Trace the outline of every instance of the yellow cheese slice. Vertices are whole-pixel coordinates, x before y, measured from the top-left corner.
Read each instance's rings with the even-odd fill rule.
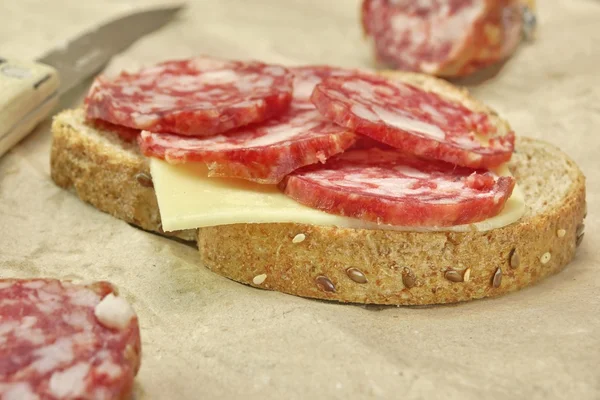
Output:
[[[170,231],[224,225],[247,223],[295,223],[348,228],[420,231],[467,231],[472,230],[485,231],[502,227],[517,221],[525,212],[526,208],[521,190],[516,185],[501,214],[474,224],[437,228],[433,227],[421,228],[394,226],[362,221],[358,219],[338,216],[304,206],[281,193],[275,185],[264,185],[237,179],[207,178],[207,167],[201,163],[192,163],[180,165],[172,165],[151,157],[150,166],[160,212],[163,230]],[[511,176],[508,168],[504,166],[496,171],[499,175]]]

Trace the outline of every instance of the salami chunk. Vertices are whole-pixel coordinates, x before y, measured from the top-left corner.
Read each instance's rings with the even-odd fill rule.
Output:
[[[319,162],[324,162],[328,158],[343,151],[355,142],[356,134],[326,120],[315,110],[292,109],[281,117],[272,119],[261,125],[256,125],[226,134],[205,138],[195,138],[153,133],[143,131],[139,141],[143,153],[147,156],[162,158],[170,163],[202,162],[208,164],[209,176],[239,178],[266,184],[278,183],[287,174],[300,167]]]
[[[280,183],[284,193],[302,204],[334,214],[358,218],[376,223],[409,227],[444,227],[478,222],[498,214],[511,194],[515,183],[512,177],[500,177],[490,172],[468,169],[441,162],[420,159],[414,156],[394,151],[373,148],[368,150],[351,150],[331,159],[323,166],[308,167],[294,172]]]
[[[498,127],[492,123],[487,114],[473,111],[458,103],[442,97],[436,93],[425,91],[405,83],[372,76],[345,78],[328,78],[316,86],[311,99],[321,114],[339,125],[399,149],[419,156],[436,159],[471,168],[489,168],[497,166],[509,160],[514,148],[514,133],[506,126]]]
[[[284,67],[253,62],[230,61],[199,57],[194,59],[165,62],[132,74],[123,72],[114,79],[99,77],[95,80],[85,101],[87,118],[99,119],[134,129],[174,133],[191,136],[210,136],[253,123],[260,122],[284,112],[289,106],[292,96],[292,74]]]
[[[115,399],[126,398],[132,393],[133,381],[139,367],[141,347],[137,318],[129,305],[114,293],[112,286],[104,282],[84,286],[50,279],[0,280],[0,399]]]
[[[500,61],[512,53],[520,42],[523,24],[520,0],[430,0],[424,1],[402,0],[364,0],[362,7],[362,22],[365,33],[373,39],[377,59],[396,68],[442,76],[463,76]]]

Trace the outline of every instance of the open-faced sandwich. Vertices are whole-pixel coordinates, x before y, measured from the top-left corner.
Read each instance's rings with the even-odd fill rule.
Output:
[[[498,295],[522,288],[561,270],[573,257],[582,237],[585,212],[585,181],[580,169],[565,154],[548,143],[517,136],[505,120],[463,90],[439,79],[415,73],[358,71],[328,66],[285,67],[263,63],[198,57],[190,60],[169,61],[131,73],[96,78],[82,108],[64,111],[54,118],[51,168],[53,181],[97,208],[144,229],[196,242],[199,250],[198,264],[228,278],[258,287],[301,296],[346,302],[413,305],[455,302]]]

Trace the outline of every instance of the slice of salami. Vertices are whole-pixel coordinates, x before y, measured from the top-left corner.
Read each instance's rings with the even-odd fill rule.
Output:
[[[357,149],[366,150],[376,148],[387,150],[395,150],[393,147],[364,135],[357,135],[357,139],[355,143],[349,150],[353,150]]]
[[[442,76],[462,76],[495,63],[510,55],[518,45],[523,27],[523,19],[521,15],[521,0],[437,0],[423,1],[401,0],[364,0],[362,6],[362,22],[365,33],[373,38],[377,59],[400,69],[422,72]]]
[[[328,158],[345,150],[355,142],[356,134],[326,120],[315,110],[305,110],[293,108],[281,117],[272,119],[263,124],[253,126],[229,133],[207,138],[194,138],[143,131],[139,141],[141,150],[145,155],[163,159],[170,163],[202,162],[208,164],[209,176],[240,178],[266,184],[272,184],[281,181],[287,174],[300,167],[314,163],[323,162]]]
[[[316,85],[320,83],[324,79],[335,76],[340,77],[348,77],[363,74],[361,71],[323,65],[308,65],[310,66],[292,67],[288,69],[294,74],[293,88],[294,86],[293,94],[292,107],[304,109],[314,109],[314,106],[310,100],[311,95]]]
[[[98,77],[92,86],[85,101],[88,119],[100,119],[126,127],[157,132],[166,132],[192,136],[208,136],[228,131],[248,124],[260,122],[284,112],[289,106],[292,96],[292,74],[284,67],[256,62],[229,61],[202,57],[191,59],[165,62],[132,74],[124,73],[113,79]]]
[[[492,123],[486,114],[472,111],[460,104],[452,101],[432,92],[425,91],[405,83],[371,76],[344,78],[328,78],[316,86],[312,96],[312,101],[323,116],[346,128],[367,136],[404,151],[424,157],[441,160],[472,168],[489,168],[497,166],[509,160],[514,148],[514,133],[503,126],[499,129]]]
[[[289,175],[280,185],[286,195],[305,205],[331,213],[383,224],[411,227],[443,227],[474,223],[498,214],[511,194],[515,183],[513,177],[499,177],[490,172],[472,170],[437,161],[424,160],[411,155],[394,151],[373,148],[368,150],[351,150],[331,159],[325,165],[304,168]]]
[[[140,334],[136,315],[127,302],[114,294],[114,288],[104,281],[85,286],[51,279],[13,280],[0,280],[0,398],[5,399],[113,399],[128,398],[132,391],[134,377],[139,369],[141,353]]]

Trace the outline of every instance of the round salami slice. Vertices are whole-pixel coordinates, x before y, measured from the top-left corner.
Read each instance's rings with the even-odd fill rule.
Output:
[[[284,112],[289,106],[292,96],[292,73],[280,66],[261,63],[219,60],[206,57],[199,57],[194,59],[165,62],[132,74],[124,73],[113,79],[97,77],[85,101],[87,118],[100,119],[126,127],[157,132],[166,132],[192,136],[209,136],[228,131],[248,124],[260,122]]]
[[[114,294],[112,286],[104,281],[85,286],[48,279],[29,280],[0,280],[0,392],[2,399],[111,399],[128,398],[132,392],[134,377],[139,369],[141,352],[140,336],[137,318],[127,302]]]
[[[394,151],[373,148],[368,150],[351,150],[331,159],[323,166],[308,167],[294,172],[281,182],[281,187],[286,194],[300,203],[330,213],[383,224],[411,227],[444,227],[478,222],[498,214],[511,194],[515,183],[513,177],[499,177],[490,172],[472,170],[437,161],[424,160],[411,155]]]
[[[520,41],[523,24],[521,12],[521,0],[440,0],[420,1],[404,0],[364,0],[362,6],[362,22],[365,33],[373,39],[377,58],[381,61],[400,69],[422,72],[442,76],[462,76],[500,61],[514,51]]]
[[[407,152],[420,156],[444,161],[463,166],[474,168],[489,168],[497,166],[509,160],[514,148],[514,133],[503,126],[499,129],[492,123],[487,114],[473,111],[458,103],[405,83],[371,76],[344,78],[328,78],[316,86],[311,99],[321,114],[327,118],[346,128]]]
[[[310,100],[314,88],[324,79],[331,77],[349,77],[364,74],[362,72],[355,70],[341,68],[323,65],[308,65],[310,66],[293,67],[289,68],[294,76],[293,86],[294,88],[293,94],[292,107],[304,109],[314,109],[314,106]]]
[[[315,110],[291,109],[283,116],[269,120],[265,123],[225,134],[206,138],[194,138],[163,134],[159,134],[143,131],[139,141],[141,150],[145,155],[164,159],[170,163],[202,162],[208,164],[209,176],[240,178],[266,184],[278,183],[289,173],[296,169],[313,163],[324,162],[328,158],[345,150],[355,142],[356,135],[346,129],[327,121]]]

